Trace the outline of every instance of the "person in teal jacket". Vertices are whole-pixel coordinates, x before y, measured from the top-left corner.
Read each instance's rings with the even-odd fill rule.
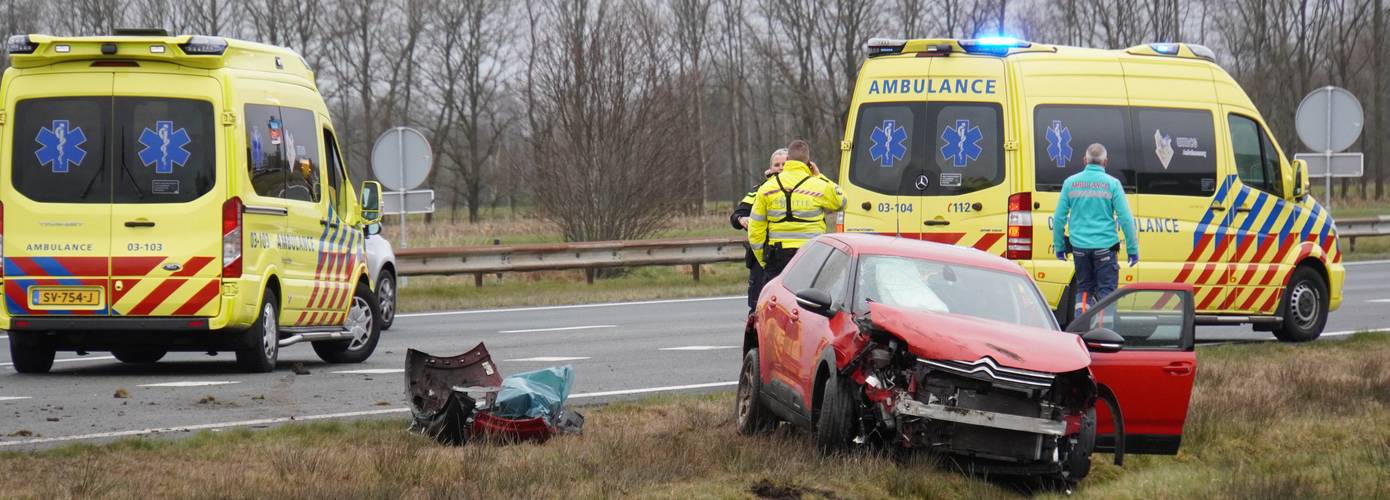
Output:
[[[1086,166],[1084,170],[1067,178],[1063,184],[1054,216],[1053,238],[1057,259],[1065,261],[1068,246],[1074,258],[1075,272],[1075,314],[1079,316],[1091,306],[1116,290],[1119,264],[1116,255],[1119,249],[1119,239],[1115,230],[1117,222],[1123,231],[1129,266],[1137,266],[1139,259],[1139,245],[1133,218],[1120,181],[1104,171],[1108,161],[1106,147],[1096,142],[1087,148],[1085,156]]]

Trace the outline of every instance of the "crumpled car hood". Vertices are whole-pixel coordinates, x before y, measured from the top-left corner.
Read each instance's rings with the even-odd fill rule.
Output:
[[[1052,373],[1064,373],[1088,367],[1091,361],[1090,355],[1078,335],[961,315],[899,308],[873,302],[870,306],[870,317],[874,325],[895,335],[908,343],[908,351],[921,358],[973,362],[987,356],[1001,366]]]

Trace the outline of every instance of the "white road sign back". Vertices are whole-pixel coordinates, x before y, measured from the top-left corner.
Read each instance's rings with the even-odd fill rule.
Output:
[[[377,180],[390,191],[412,190],[420,186],[428,176],[433,161],[432,150],[428,141],[422,133],[415,129],[407,127],[394,127],[381,134],[374,145],[372,153],[372,170]]]
[[[1323,153],[1330,152],[1335,153],[1344,151],[1354,143],[1361,133],[1364,122],[1363,109],[1355,96],[1343,88],[1328,86],[1313,91],[1304,98],[1297,109],[1295,120],[1297,134],[1305,146],[1314,152]]]

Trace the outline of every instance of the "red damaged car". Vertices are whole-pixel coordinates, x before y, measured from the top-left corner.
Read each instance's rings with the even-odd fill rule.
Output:
[[[972,468],[998,474],[1038,476],[1072,486],[1088,474],[1093,451],[1113,451],[1118,465],[1126,453],[1175,454],[1179,446],[1195,372],[1193,295],[1191,285],[1164,283],[1129,285],[1111,295],[1062,331],[1039,291],[1019,264],[974,249],[872,235],[830,234],[807,243],[780,277],[767,283],[745,333],[744,355],[737,396],[737,423],[741,434],[763,433],[782,420],[813,431],[818,448],[827,452],[874,444],[942,452],[969,463]]]

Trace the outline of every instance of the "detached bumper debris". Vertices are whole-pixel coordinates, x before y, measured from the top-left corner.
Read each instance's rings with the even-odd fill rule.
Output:
[[[544,442],[557,433],[579,433],[585,420],[579,412],[567,411],[562,407],[573,383],[573,368],[567,365],[526,372],[503,379],[482,342],[475,347],[458,356],[438,357],[411,348],[407,353],[405,367],[406,389],[413,415],[411,431],[422,433],[442,444],[458,446],[479,437],[509,442],[526,441]]]

